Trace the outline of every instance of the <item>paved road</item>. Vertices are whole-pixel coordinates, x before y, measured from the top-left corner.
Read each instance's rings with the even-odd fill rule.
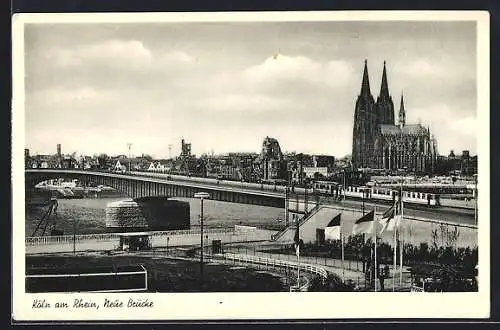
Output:
[[[405,206],[404,211],[404,215],[410,217],[426,218],[432,220],[437,220],[466,225],[476,225],[475,220],[474,210],[470,210],[446,208],[427,208],[423,207],[417,209],[414,207]],[[376,207],[378,212],[384,210],[391,206],[388,204],[377,204],[365,201],[364,206],[365,211],[370,211]],[[353,208],[361,210],[363,209],[363,202],[354,200],[346,200],[343,204],[347,208]],[[324,198],[319,201],[324,204],[340,206],[341,208],[343,202],[335,201],[331,198]]]
[[[268,186],[262,191],[259,184],[250,184],[246,183],[242,184],[234,181],[222,181],[217,185],[207,182],[200,182],[182,178],[178,176],[173,176],[168,180],[165,178],[169,175],[163,175],[165,176],[155,177],[154,180],[183,185],[191,185],[216,189],[220,189],[238,192],[255,192],[278,197],[284,197],[284,192],[274,191]],[[408,215],[422,217],[438,217],[437,214],[441,217],[446,217],[445,220],[450,221],[455,218],[460,219],[457,221],[469,221],[468,224],[473,224],[474,220],[474,209],[467,209],[448,207],[443,207],[428,209],[424,206],[407,204],[404,208],[408,210]],[[347,198],[345,202],[346,206],[351,207],[362,208],[362,201],[355,200]],[[154,175],[150,173],[141,173],[142,175],[135,174],[131,177],[141,177],[153,179],[147,175]],[[330,203],[335,203],[331,197],[321,197],[321,199]],[[373,207],[373,203],[365,202],[365,207]],[[299,199],[303,201],[303,195],[299,195]],[[310,201],[313,202],[313,196],[310,196]],[[292,193],[291,200],[295,198]],[[381,204],[382,207],[388,204]]]
[[[362,263],[360,262],[344,260],[344,269],[342,269],[342,259],[327,258],[321,257],[300,256],[300,263],[310,264],[319,266],[330,272],[342,277],[343,276],[345,281],[351,280],[360,287],[365,287],[364,274],[362,271]],[[251,248],[246,249],[242,248],[227,246],[225,251],[227,252],[245,255],[253,255],[265,258],[281,260],[293,262],[297,262],[297,257],[291,254],[269,253]],[[397,290],[408,289],[410,285],[406,266],[403,266],[403,277],[402,282],[400,285],[399,274],[399,268],[396,268],[396,280],[394,283],[394,289]],[[392,291],[394,274],[393,265],[389,265],[390,278],[385,280],[385,291]],[[259,245],[262,247],[263,243]]]
[[[404,210],[406,216],[413,217],[417,217],[453,223],[468,225],[476,225],[475,220],[475,211],[472,209],[465,209],[448,207],[428,208],[426,206],[422,206],[407,204]],[[182,182],[182,184],[193,184],[215,188],[219,188],[223,187],[224,189],[236,191],[258,192],[262,191],[260,189],[248,187],[228,186],[221,184],[220,186],[204,183],[183,181],[175,179],[169,182]],[[358,200],[346,199],[344,202],[345,207],[353,208],[362,210],[363,206],[363,202]],[[320,202],[322,203],[341,206],[342,202],[336,201],[331,197],[321,197]],[[373,209],[376,205],[375,203],[365,201],[364,206],[365,210]],[[266,190],[261,192],[269,195],[282,196],[285,194]],[[389,207],[389,204],[384,204],[377,204],[377,208],[381,210]],[[309,200],[312,208],[314,204],[314,199],[312,195]],[[296,198],[292,196],[289,202],[294,202]],[[303,202],[303,195],[299,196],[299,201]]]

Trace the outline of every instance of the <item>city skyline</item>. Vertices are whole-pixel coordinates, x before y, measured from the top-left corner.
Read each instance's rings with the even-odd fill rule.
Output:
[[[80,154],[111,153],[128,155],[127,142],[131,142],[133,154],[149,154],[156,158],[168,158],[170,143],[172,156],[179,154],[181,138],[192,143],[193,153],[259,152],[264,138],[268,136],[277,138],[283,151],[344,156],[351,153],[354,107],[362,76],[364,60],[368,60],[370,83],[375,98],[379,93],[383,64],[386,60],[389,88],[396,106],[403,91],[408,121],[428,125],[437,138],[439,154],[447,155],[452,148],[458,154],[465,149],[477,154],[476,141],[476,34],[474,22],[268,22],[264,23],[179,23],[27,25],[25,37],[26,78],[25,87],[26,146],[34,154],[54,153],[56,143],[61,143],[64,150]]]

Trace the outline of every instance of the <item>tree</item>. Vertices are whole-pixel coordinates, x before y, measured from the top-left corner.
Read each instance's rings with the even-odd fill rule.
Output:
[[[322,278],[323,277],[317,276],[313,277],[310,281],[308,290],[314,292],[350,292],[354,291],[354,285],[351,283],[343,283],[341,278],[335,274],[329,273],[326,279]]]
[[[449,230],[448,226],[446,229],[446,246],[451,247],[455,247],[457,242],[460,235],[460,233],[457,226],[456,227],[455,225],[453,230]]]
[[[97,155],[98,167],[100,169],[105,169],[107,167],[107,163],[109,159],[109,156],[107,154],[103,153],[98,156]]]
[[[315,172],[313,176],[315,181],[322,180],[325,178],[324,175],[319,172]]]

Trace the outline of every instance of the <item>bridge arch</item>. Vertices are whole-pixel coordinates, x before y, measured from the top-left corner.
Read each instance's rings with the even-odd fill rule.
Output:
[[[105,172],[63,169],[25,169],[25,187],[28,189],[43,181],[60,178],[68,178],[80,180],[82,182],[92,182],[98,185],[104,185],[112,187],[134,199],[144,197],[164,196],[167,197],[185,197],[192,198],[196,192],[206,192],[210,194],[210,199],[228,202],[285,208],[285,202],[284,195],[267,193],[268,192],[255,192],[226,187],[205,185],[201,184],[183,183],[161,179],[134,175]]]
[[[80,173],[56,171],[46,171],[42,172],[25,172],[25,187],[28,189],[33,188],[38,184],[45,181],[55,179],[76,179],[81,182],[86,183],[93,183],[97,185],[105,185],[111,187],[124,194],[132,198],[143,197],[139,194],[142,192],[140,188],[131,181],[124,178],[115,178],[97,175],[89,173]]]

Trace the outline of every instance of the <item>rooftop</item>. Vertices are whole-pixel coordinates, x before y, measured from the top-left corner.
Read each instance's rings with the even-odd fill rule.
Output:
[[[403,126],[402,131],[399,126],[394,125],[382,124],[381,126],[380,124],[381,132],[384,135],[397,135],[401,134],[410,135],[423,135],[427,133],[429,133],[428,132],[427,128],[426,128],[420,124],[409,125]]]

